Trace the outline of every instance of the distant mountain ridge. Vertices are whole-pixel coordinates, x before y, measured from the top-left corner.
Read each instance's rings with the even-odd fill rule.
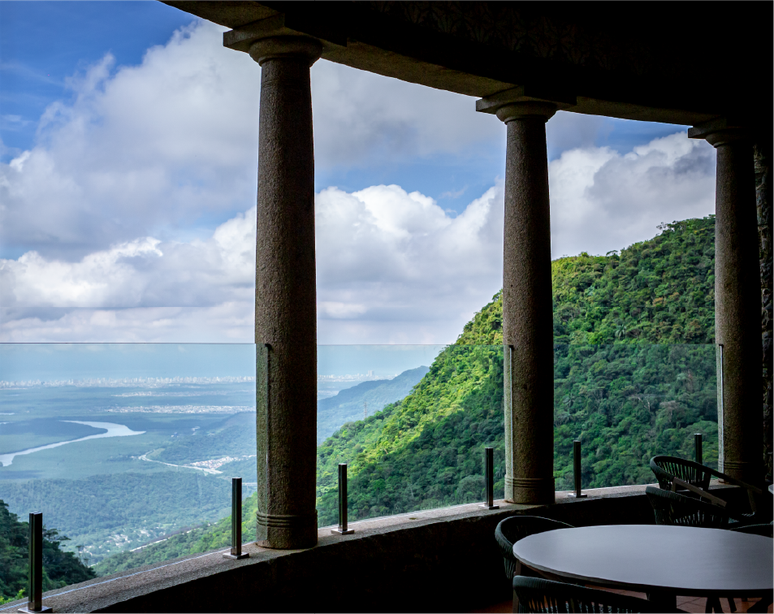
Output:
[[[369,416],[383,409],[386,405],[400,400],[409,394],[430,369],[425,366],[421,366],[416,368],[405,371],[392,379],[386,380],[374,380],[363,382],[352,387],[340,391],[337,395],[318,401],[317,436],[318,445],[324,441],[345,423],[363,419],[365,411]]]

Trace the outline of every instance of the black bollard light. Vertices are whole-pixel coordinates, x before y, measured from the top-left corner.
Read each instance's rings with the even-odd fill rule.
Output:
[[[347,463],[339,463],[338,468],[338,480],[339,502],[339,524],[337,529],[332,529],[331,532],[345,535],[354,533],[354,530],[348,529],[347,510]]]
[[[231,540],[232,544],[230,553],[224,554],[225,558],[237,559],[249,558],[249,553],[243,553],[241,549],[242,547],[242,529],[241,525],[242,515],[242,477],[238,478],[232,478],[232,513]]]
[[[29,593],[27,607],[21,608],[18,611],[30,613],[52,612],[52,608],[48,607],[42,605],[42,557],[43,533],[42,512],[30,512],[29,517],[29,587],[28,585]]]
[[[486,498],[486,503],[480,506],[488,509],[499,509],[499,506],[493,504],[493,447],[486,447],[484,456],[485,474]]]
[[[699,464],[703,464],[702,436],[702,433],[694,433],[695,449],[695,461]]]
[[[588,496],[581,493],[581,441],[577,439],[573,441],[573,467],[575,491],[571,496],[578,498],[584,498]]]

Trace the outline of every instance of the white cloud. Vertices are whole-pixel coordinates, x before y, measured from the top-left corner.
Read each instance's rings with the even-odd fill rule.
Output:
[[[323,168],[335,166],[360,166],[386,160],[445,153],[460,154],[472,145],[488,141],[504,142],[505,135],[502,123],[493,116],[475,112],[475,98],[434,89],[386,77],[321,60],[313,66],[311,76],[314,118],[316,164]]]
[[[1,307],[0,340],[7,341],[180,341],[252,341],[254,308],[255,212],[253,208],[220,225],[207,241],[195,240],[188,243],[164,242],[148,237],[112,246],[108,249],[94,252],[75,262],[46,258],[33,250],[16,259],[0,259],[0,293],[4,298]]]
[[[92,252],[151,233],[174,238],[178,227],[195,225],[202,216],[224,220],[254,202],[260,68],[246,55],[222,48],[221,27],[203,23],[177,31],[167,45],[148,49],[141,65],[115,68],[111,55],[67,82],[75,97],[71,103],[55,102],[49,106],[40,121],[36,146],[8,164],[0,164],[0,241],[6,254],[34,249],[44,255],[74,261]]]
[[[591,148],[566,151],[549,165],[549,179],[552,208],[552,258],[584,252],[600,254],[651,238],[657,234],[656,226],[661,223],[707,215],[714,212],[715,154],[712,146],[703,141],[689,140],[684,132],[653,140],[623,156],[610,148]]]
[[[316,198],[319,337],[321,343],[387,342],[420,343],[451,341],[459,334],[462,326],[499,288],[501,274],[502,194],[500,186],[490,189],[458,216],[452,219],[431,199],[416,192],[409,194],[397,186],[376,186],[350,194],[332,187],[322,191]],[[207,241],[164,242],[148,237],[94,252],[76,262],[48,259],[33,251],[17,259],[0,260],[0,292],[9,299],[3,305],[0,339],[7,341],[51,340],[106,341],[252,341],[255,216],[255,208],[220,225]]]
[[[397,185],[372,187],[350,194],[335,188],[324,189],[316,199],[317,217],[316,221],[318,274],[319,328],[319,343],[385,342],[392,343],[440,343],[454,340],[464,324],[500,288],[502,264],[502,188],[498,185],[471,203],[461,215],[451,218],[431,199],[416,192],[407,193]]]

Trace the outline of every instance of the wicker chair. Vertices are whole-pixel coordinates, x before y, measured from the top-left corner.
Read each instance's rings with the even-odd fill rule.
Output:
[[[739,518],[729,513],[725,508],[674,492],[651,486],[646,486],[646,494],[654,510],[656,524],[692,526],[710,528],[728,528],[730,522]]]
[[[653,457],[650,461],[650,466],[656,477],[661,488],[668,490],[673,490],[673,479],[678,478],[705,491],[709,489],[710,479],[715,478],[745,489],[749,503],[749,509],[739,512],[736,516],[741,522],[759,522],[772,519],[758,512],[758,503],[763,491],[759,488],[741,481],[704,465],[688,460],[676,457],[660,455]],[[766,507],[765,503],[762,507]]]
[[[656,524],[692,526],[708,528],[729,528],[729,523],[736,519],[727,512],[725,508],[674,492],[651,486],[646,486],[646,494],[654,510]],[[710,597],[707,602],[706,612],[723,612],[718,597]],[[731,612],[736,612],[735,604],[732,598],[728,598],[729,607]]]
[[[576,585],[542,579],[515,576],[513,580],[514,599],[519,601],[513,612],[556,613],[595,612],[619,612],[624,613],[647,612],[664,612],[663,607],[643,599]],[[676,609],[676,613],[684,611]]]
[[[513,554],[513,547],[514,543],[530,535],[561,528],[573,528],[572,526],[563,522],[537,516],[517,515],[502,520],[495,529],[495,538],[503,556],[505,573],[508,580],[521,573],[520,564]]]

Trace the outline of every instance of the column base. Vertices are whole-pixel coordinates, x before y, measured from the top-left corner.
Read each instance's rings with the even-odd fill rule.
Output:
[[[753,484],[757,482],[760,476],[760,468],[759,464],[748,461],[737,461],[724,459],[722,472],[738,480]]]
[[[555,487],[553,477],[545,478],[512,477],[506,475],[505,482],[506,500],[513,503],[524,504],[551,504],[555,503]]]
[[[278,549],[300,549],[314,547],[317,543],[317,510],[312,515],[288,515],[256,513],[257,526],[256,543],[259,547]]]

